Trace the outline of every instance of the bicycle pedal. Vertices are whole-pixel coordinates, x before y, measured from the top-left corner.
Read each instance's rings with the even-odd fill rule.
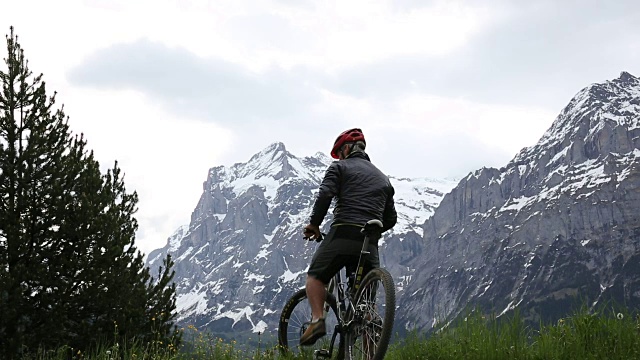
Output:
[[[330,354],[328,350],[324,349],[317,349],[319,350],[314,350],[314,359],[329,358],[330,356]]]

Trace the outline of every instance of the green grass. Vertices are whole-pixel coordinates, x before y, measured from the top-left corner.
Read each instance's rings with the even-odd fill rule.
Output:
[[[461,359],[565,360],[574,359],[640,359],[640,316],[634,316],[626,312],[603,311],[593,314],[583,309],[570,317],[561,319],[555,324],[541,324],[537,329],[527,328],[517,313],[505,318],[486,317],[480,314],[470,315],[460,320],[453,325],[442,329],[428,338],[416,333],[412,334],[402,341],[393,344],[387,354],[386,359],[426,359],[430,360]]]
[[[542,324],[534,329],[527,327],[517,313],[499,318],[475,313],[438,330],[429,336],[415,332],[391,344],[385,359],[396,360],[423,359],[427,360],[462,359],[556,360],[571,359],[640,359],[640,315],[610,310],[593,313],[583,309],[569,317],[564,318],[553,324]],[[299,360],[292,356],[282,356],[272,344],[262,344],[259,338],[252,341],[259,346],[248,347],[199,332],[193,326],[184,330],[182,349],[175,349],[162,343],[148,344],[134,344],[127,348],[121,348],[117,346],[101,347],[91,354],[74,354],[77,358],[102,360],[119,359],[154,359],[163,360],[208,359],[236,360],[240,359],[263,360],[279,359],[288,360]],[[73,350],[62,346],[58,351],[38,353],[23,359],[46,360],[66,359]]]

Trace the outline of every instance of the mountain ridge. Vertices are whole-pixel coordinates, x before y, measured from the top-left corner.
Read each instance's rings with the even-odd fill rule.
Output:
[[[333,160],[321,153],[299,158],[287,151],[283,143],[275,142],[254,155],[245,163],[237,163],[229,167],[221,166],[211,167],[203,184],[203,193],[192,214],[190,224],[178,228],[164,247],[150,252],[147,262],[153,269],[167,253],[172,254],[175,261],[179,322],[189,322],[221,332],[262,332],[276,329],[278,313],[287,297],[304,284],[304,276],[315,247],[302,240],[301,231],[309,217],[315,194],[328,166]],[[416,243],[422,235],[421,224],[431,213],[444,194],[458,180],[396,177],[389,176],[396,189],[396,206],[400,214],[397,227],[385,234],[380,246],[389,249],[389,254],[381,254],[381,261],[388,264],[397,277],[399,292],[410,278],[411,269],[401,264],[420,251]],[[331,220],[329,213],[323,225],[325,233]]]
[[[438,321],[455,319],[471,303],[504,315],[517,307],[533,322],[563,316],[576,296],[584,296],[597,303],[609,298],[640,305],[640,272],[634,261],[640,260],[640,109],[640,80],[625,71],[617,79],[587,86],[575,95],[535,145],[522,149],[503,168],[481,168],[460,179],[439,179],[389,177],[397,192],[398,225],[382,239],[381,261],[393,274],[398,294],[397,324],[400,328],[429,330]],[[320,181],[331,159],[320,152],[300,159],[287,151],[283,143],[275,142],[250,158],[248,162],[211,168],[203,185],[203,193],[187,226],[181,227],[169,238],[166,246],[149,253],[148,264],[156,268],[165,254],[175,255],[179,321],[226,334],[249,332],[274,333],[278,314],[287,297],[302,285],[313,248],[300,240],[300,231],[306,222]],[[324,232],[331,219],[330,214],[324,223]]]

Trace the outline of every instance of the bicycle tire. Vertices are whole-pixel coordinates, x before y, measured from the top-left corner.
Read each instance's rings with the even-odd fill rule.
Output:
[[[283,354],[290,353],[297,355],[301,354],[305,358],[311,358],[315,350],[323,349],[328,350],[329,344],[338,325],[338,312],[335,298],[332,294],[328,294],[326,301],[329,305],[330,309],[325,318],[327,334],[316,342],[313,346],[303,347],[299,345],[299,339],[311,320],[311,309],[309,305],[305,289],[301,289],[294,294],[287,302],[283,308],[279,322],[278,333],[278,341],[280,350]],[[342,333],[338,333],[336,339],[334,346],[333,353],[336,354],[334,358],[340,360],[344,359],[344,343],[342,337]]]
[[[346,358],[350,360],[382,360],[386,354],[392,333],[395,313],[395,289],[392,277],[388,271],[382,268],[377,268],[370,271],[364,278],[355,296],[355,306],[356,312],[351,317],[351,324],[345,336],[346,348]],[[382,291],[378,290],[382,286]]]

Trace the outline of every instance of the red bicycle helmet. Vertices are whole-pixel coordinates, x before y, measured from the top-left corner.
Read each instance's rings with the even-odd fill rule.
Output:
[[[354,128],[345,131],[338,136],[336,140],[331,151],[331,156],[336,159],[339,159],[338,152],[342,146],[346,143],[360,141],[366,143],[364,136],[360,128]]]

